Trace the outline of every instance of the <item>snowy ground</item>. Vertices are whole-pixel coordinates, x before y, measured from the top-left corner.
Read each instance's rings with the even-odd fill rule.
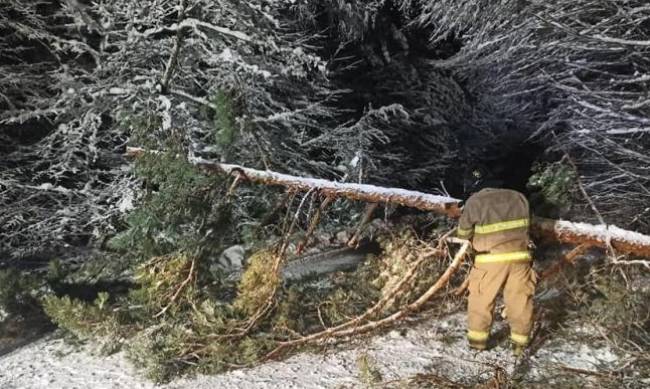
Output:
[[[560,371],[566,367],[588,371],[596,371],[600,368],[612,370],[621,364],[625,357],[617,354],[606,345],[598,346],[585,342],[557,339],[542,348],[528,360],[527,369],[516,363],[506,346],[507,342],[488,351],[477,354],[468,350],[464,340],[465,313],[457,313],[441,321],[421,320],[403,328],[357,342],[349,347],[334,349],[324,354],[301,353],[285,360],[214,376],[199,376],[180,378],[164,385],[156,385],[143,378],[125,359],[121,353],[109,356],[94,356],[85,348],[74,347],[51,335],[0,357],[0,388],[10,389],[19,388],[213,388],[350,388],[363,387],[357,362],[359,355],[366,354],[380,372],[383,381],[401,379],[420,373],[434,373],[456,381],[466,381],[468,377],[481,377],[481,381],[486,381],[495,375],[497,369],[502,369],[510,376],[519,374],[524,376],[529,386],[548,387]],[[625,386],[642,387],[650,385],[650,379],[639,377],[635,384]],[[579,373],[582,385],[589,384],[591,374]]]

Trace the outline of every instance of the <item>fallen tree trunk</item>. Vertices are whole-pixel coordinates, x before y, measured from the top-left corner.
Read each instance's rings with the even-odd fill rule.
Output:
[[[363,184],[340,183],[326,180],[293,176],[266,170],[258,170],[231,164],[225,164],[201,158],[190,156],[189,161],[210,173],[228,174],[266,185],[277,185],[301,191],[316,190],[330,197],[338,197],[375,203],[397,204],[422,210],[435,212],[453,218],[458,218],[461,212],[460,205],[461,200],[445,196],[434,195],[416,191]],[[613,225],[596,225],[534,217],[531,224],[531,232],[536,238],[551,240],[564,243],[581,244],[604,248],[612,248],[621,253],[650,257],[650,236],[619,228]],[[126,156],[137,157],[146,152],[143,148],[127,147]]]
[[[594,225],[586,223],[580,223],[563,220],[555,220],[538,217],[534,217],[531,226],[531,233],[538,238],[553,240],[558,242],[575,244],[580,245],[584,244],[595,247],[608,248],[610,247],[620,253],[636,255],[644,257],[650,257],[650,236],[636,232],[622,229],[614,225]]]
[[[301,191],[316,190],[324,195],[339,198],[345,198],[367,202],[397,204],[447,215],[451,217],[460,217],[459,204],[461,200],[450,197],[397,188],[389,188],[365,184],[341,183],[322,179],[308,178],[289,175],[266,170],[265,171],[248,168],[238,165],[221,163],[197,157],[190,156],[188,161],[208,172],[240,176],[245,179],[266,185],[277,185]],[[140,148],[128,147],[125,155],[129,157],[137,157],[148,151]]]

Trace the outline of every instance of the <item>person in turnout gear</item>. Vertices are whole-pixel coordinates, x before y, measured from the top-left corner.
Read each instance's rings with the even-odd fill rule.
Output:
[[[502,289],[507,313],[507,319],[510,325],[513,348],[516,355],[520,355],[528,344],[533,322],[533,297],[536,284],[536,275],[531,265],[532,257],[528,249],[529,243],[529,204],[524,195],[514,190],[504,189],[485,188],[470,196],[463,209],[456,235],[471,241],[476,254],[473,267],[469,273],[468,324],[467,337],[471,348],[482,350],[486,348],[492,322],[496,296]]]

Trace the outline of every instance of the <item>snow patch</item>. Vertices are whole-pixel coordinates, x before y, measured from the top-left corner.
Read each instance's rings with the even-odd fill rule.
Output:
[[[134,193],[132,190],[128,190],[120,200],[117,205],[118,205],[118,208],[121,213],[125,213],[135,208],[134,203],[135,195],[134,197]]]
[[[245,62],[237,52],[233,51],[229,48],[225,48],[220,54],[215,57],[216,59],[226,63],[230,63],[234,64],[238,66],[238,70],[242,70],[247,71],[254,74],[261,75],[265,79],[270,78],[272,74],[266,70],[261,70],[258,65],[251,65]]]
[[[231,48],[225,48],[217,57],[223,61],[226,62],[231,62],[235,60],[235,57],[230,49]]]
[[[357,152],[350,162],[351,163],[349,163],[351,167],[355,168],[357,167],[360,160],[360,154],[361,153]]]
[[[43,183],[37,186],[31,186],[31,188],[39,190],[45,190],[58,192],[63,193],[70,193],[71,191],[70,189],[60,186],[54,186],[53,184],[49,183]]]
[[[131,91],[123,88],[115,87],[111,87],[109,90],[109,94],[116,95],[126,94],[130,92]]]
[[[395,188],[382,187],[368,184],[362,184],[342,183],[314,178],[306,178],[288,175],[271,171],[264,171],[247,168],[237,165],[217,163],[203,158],[190,155],[188,159],[193,164],[217,165],[228,174],[234,171],[240,171],[250,177],[256,177],[265,181],[272,182],[283,182],[295,187],[325,189],[338,193],[351,192],[367,195],[380,195],[397,201],[404,200],[434,204],[442,206],[449,204],[457,204],[461,200],[450,197],[430,194],[417,191]]]
[[[118,387],[179,389],[246,388],[321,388],[362,387],[356,360],[361,355],[366,354],[372,357],[384,380],[403,379],[419,373],[431,372],[461,382],[493,377],[495,367],[503,368],[508,375],[512,375],[517,365],[506,340],[490,350],[478,353],[468,349],[465,337],[466,313],[461,312],[442,318],[420,317],[418,321],[407,327],[369,338],[361,337],[344,348],[333,348],[325,354],[299,353],[284,360],[263,364],[252,368],[236,370],[217,375],[200,375],[183,377],[164,385],[156,385],[148,381],[125,360],[123,353],[100,357],[90,354],[87,348],[78,349],[50,336],[0,357],[0,387],[31,388],[68,388],[73,387],[114,388]],[[560,366],[589,370],[599,367],[605,370],[615,370],[622,360],[608,347],[595,348],[592,344],[569,341],[558,337],[550,344],[544,346],[530,358],[530,369],[523,378],[524,384],[530,380],[541,382],[552,382]],[[505,322],[497,322],[493,331],[504,330]]]
[[[588,235],[603,242],[607,242],[613,240],[619,240],[631,243],[645,246],[650,244],[650,236],[639,233],[633,231],[625,230],[614,225],[594,225],[586,223],[573,222],[562,220],[555,221],[554,230],[560,235],[564,233],[578,234],[583,235]]]
[[[163,110],[161,113],[162,117],[162,129],[166,131],[170,130],[172,125],[172,120],[170,111],[172,105],[170,99],[163,95],[158,96],[158,98],[161,102]]]
[[[541,366],[531,369],[531,377],[539,379],[550,369],[560,366],[591,371],[597,371],[604,368],[612,369],[615,364],[620,361],[620,357],[615,354],[610,347],[606,346],[599,348],[584,343],[580,344],[571,342],[561,344],[551,347],[543,348],[536,353],[531,359],[535,365],[539,364]]]

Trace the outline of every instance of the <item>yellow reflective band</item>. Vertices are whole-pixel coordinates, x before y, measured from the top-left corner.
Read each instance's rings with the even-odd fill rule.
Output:
[[[523,345],[527,345],[529,339],[528,336],[514,333],[511,333],[511,340],[516,343]]]
[[[474,230],[472,229],[463,229],[459,227],[457,229],[457,235],[460,236],[467,236]]]
[[[525,227],[529,225],[529,218],[520,219],[481,225],[477,225],[475,228],[475,232],[478,234],[485,234],[497,232],[507,230]]]
[[[488,332],[480,331],[468,330],[467,334],[467,338],[470,340],[475,341],[486,341],[488,338],[489,334]]]
[[[475,263],[485,263],[506,262],[527,261],[531,259],[531,254],[527,251],[516,251],[514,252],[501,253],[489,254],[481,254],[477,255],[475,259]]]

